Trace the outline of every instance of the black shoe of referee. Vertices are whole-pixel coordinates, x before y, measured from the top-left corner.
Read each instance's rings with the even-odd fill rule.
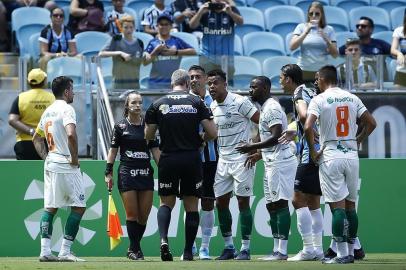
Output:
[[[173,257],[170,251],[168,243],[164,243],[166,242],[162,243],[161,242],[160,250],[161,260],[164,261],[173,261]]]

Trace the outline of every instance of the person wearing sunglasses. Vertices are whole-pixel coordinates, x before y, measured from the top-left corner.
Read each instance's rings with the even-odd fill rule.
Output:
[[[375,39],[370,36],[373,34],[374,28],[374,22],[370,17],[361,16],[359,21],[356,25],[356,32],[360,42],[361,51],[361,55],[390,55],[390,49],[391,45],[385,41],[380,39]],[[343,56],[345,55],[346,45],[344,45],[339,47],[339,54]]]
[[[352,86],[355,88],[369,88],[374,87],[377,78],[372,66],[367,62],[369,61],[364,61],[364,57],[361,54],[360,39],[348,39],[346,42],[346,56],[352,56],[352,78],[350,78],[353,82]],[[338,71],[339,81],[342,87],[347,87],[346,70],[347,67],[345,63],[337,67]]]
[[[47,25],[41,32],[39,39],[40,47],[40,53],[41,57],[39,61],[39,66],[42,70],[46,71],[48,61],[56,57],[71,56],[75,56],[77,52],[76,42],[74,38],[74,35],[70,29],[64,25],[64,12],[61,8],[57,7],[50,11],[51,17],[51,24]]]
[[[303,71],[303,78],[306,83],[313,83],[314,78],[316,71],[327,63],[329,54],[330,55],[335,58],[338,54],[336,43],[336,40],[334,28],[328,25],[327,24],[323,7],[320,2],[314,1],[309,7],[307,14],[307,21],[298,25],[294,31],[290,43],[290,50],[294,50],[300,47],[300,55],[298,61],[298,65]]]

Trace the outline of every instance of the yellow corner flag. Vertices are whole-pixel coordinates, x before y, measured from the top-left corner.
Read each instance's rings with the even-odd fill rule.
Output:
[[[110,250],[112,250],[120,243],[123,232],[121,226],[119,217],[115,205],[112,195],[109,192],[108,210],[107,231],[108,235],[110,238]]]

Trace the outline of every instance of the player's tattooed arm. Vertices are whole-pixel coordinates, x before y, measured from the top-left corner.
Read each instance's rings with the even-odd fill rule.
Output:
[[[33,143],[36,150],[39,156],[44,160],[45,160],[48,154],[48,152],[45,143],[44,138],[39,135],[36,131],[33,137]]]

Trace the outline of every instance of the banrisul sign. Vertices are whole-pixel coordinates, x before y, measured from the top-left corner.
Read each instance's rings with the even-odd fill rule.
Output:
[[[406,252],[403,240],[404,230],[401,224],[405,224],[405,218],[394,210],[403,203],[402,191],[406,189],[406,182],[399,169],[406,165],[406,160],[361,160],[361,169],[360,176],[362,180],[358,211],[360,218],[359,235],[364,246],[368,252]],[[0,161],[2,192],[0,199],[3,211],[0,226],[0,256],[38,256],[40,243],[39,222],[43,207],[43,163],[39,161]],[[73,251],[81,256],[120,256],[124,255],[128,246],[128,241],[125,235],[121,244],[113,252],[109,252],[109,244],[106,232],[107,200],[107,192],[104,180],[104,161],[82,161],[81,165],[86,193],[87,211],[83,218],[76,242],[73,247]],[[252,254],[264,254],[269,252],[272,248],[271,230],[268,224],[269,216],[266,210],[262,188],[263,166],[259,163],[254,186],[254,195],[251,200],[252,211],[254,215],[254,221],[252,239]],[[142,246],[146,256],[157,256],[159,252],[159,238],[156,217],[159,204],[158,193],[154,193],[154,202],[149,219]],[[171,225],[169,229],[170,242],[173,252],[176,256],[180,255],[183,249],[184,237],[184,211],[179,200],[172,212]],[[54,221],[54,227],[52,239],[52,249],[58,252],[63,234],[63,228],[70,209],[60,209]],[[291,234],[289,240],[289,252],[294,253],[301,249],[301,243],[296,224],[296,215],[291,207],[292,219]],[[240,232],[238,220],[238,205],[234,197],[230,206],[233,217],[233,233],[235,237],[234,243],[240,247]],[[212,255],[218,255],[223,247],[223,243],[217,219],[210,248]],[[323,205],[325,226],[324,224],[325,246],[329,243],[331,232],[331,215],[329,209]],[[125,225],[125,213],[116,186],[113,193],[121,220],[121,225]],[[376,237],[376,231],[386,226],[388,221],[392,225],[391,230],[387,231],[389,241]],[[376,212],[381,206],[382,200],[386,202],[385,210],[387,214],[384,219],[376,219]],[[385,189],[382,193],[382,179],[391,179]],[[127,234],[124,226],[123,231]]]

